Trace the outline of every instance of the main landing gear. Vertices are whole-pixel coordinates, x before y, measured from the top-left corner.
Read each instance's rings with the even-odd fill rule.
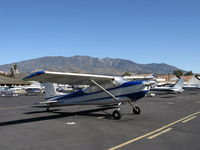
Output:
[[[141,112],[141,110],[139,106],[135,106],[130,102],[128,103],[132,106],[133,112],[133,114],[139,115]]]
[[[121,118],[121,114],[119,110],[114,110],[116,111],[113,111],[112,115],[113,119],[118,120]]]
[[[113,119],[117,120],[121,119],[122,116],[120,110],[121,101],[118,105],[118,109],[114,111],[113,111],[112,115]],[[141,110],[139,106],[135,106],[130,102],[128,103],[132,106],[133,114],[138,115],[141,113]]]
[[[114,111],[113,111],[112,115],[113,119],[118,120],[121,118],[120,108],[121,104],[121,102],[119,102],[118,105],[118,109]]]

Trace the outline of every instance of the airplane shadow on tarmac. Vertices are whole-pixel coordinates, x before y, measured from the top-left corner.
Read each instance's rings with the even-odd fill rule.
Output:
[[[38,117],[23,119],[8,121],[4,122],[0,122],[0,127],[3,126],[7,126],[21,124],[29,123],[34,122],[49,120],[57,119],[62,118],[73,116],[83,116],[100,117],[111,118],[112,115],[108,113],[104,113],[106,112],[99,114],[101,113],[96,114],[92,114],[92,113],[97,112],[104,111],[106,110],[116,108],[114,107],[109,107],[107,108],[102,108],[86,110],[75,112],[58,112],[59,109],[55,109],[50,111],[50,113],[54,113],[54,115]],[[31,114],[44,113],[48,113],[45,111],[33,111],[35,112],[30,112],[24,114]]]

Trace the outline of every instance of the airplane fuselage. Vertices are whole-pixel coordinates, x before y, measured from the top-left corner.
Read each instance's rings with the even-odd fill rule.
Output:
[[[175,94],[183,92],[181,91],[183,90],[179,90],[171,87],[157,87],[150,89],[150,92],[155,93],[156,95],[171,94]]]
[[[110,96],[105,92],[100,89],[96,90],[88,89],[83,89],[67,94],[63,95],[59,95],[51,98],[48,98],[47,101],[55,101],[55,100],[59,103],[56,103],[57,106],[66,105],[101,105],[112,104],[122,102],[132,101],[136,101],[141,98],[145,96],[145,95],[148,91],[143,83],[143,81],[127,81],[123,83],[120,85],[105,89],[117,97],[119,101],[117,101]]]

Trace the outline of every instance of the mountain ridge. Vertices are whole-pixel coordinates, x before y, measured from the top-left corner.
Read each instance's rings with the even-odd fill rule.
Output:
[[[9,71],[13,64],[17,64],[18,66],[19,71],[23,73],[28,73],[39,70],[59,71],[64,72],[72,72],[91,73],[95,74],[116,75],[120,75],[124,73],[125,72],[129,72],[137,74],[145,73],[162,74],[172,74],[174,70],[178,70],[179,68],[163,63],[159,63],[141,64],[129,60],[117,58],[110,58],[108,57],[104,58],[100,58],[88,56],[83,56],[78,55],[70,57],[58,56],[48,56],[32,59],[16,62],[10,64],[0,65],[0,70],[3,71]]]

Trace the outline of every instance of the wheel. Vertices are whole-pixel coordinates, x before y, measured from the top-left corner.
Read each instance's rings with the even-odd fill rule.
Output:
[[[121,118],[121,114],[120,111],[116,110],[112,113],[112,117],[116,120],[119,120]]]
[[[133,109],[133,113],[137,115],[141,113],[141,110],[139,106],[135,106]]]

